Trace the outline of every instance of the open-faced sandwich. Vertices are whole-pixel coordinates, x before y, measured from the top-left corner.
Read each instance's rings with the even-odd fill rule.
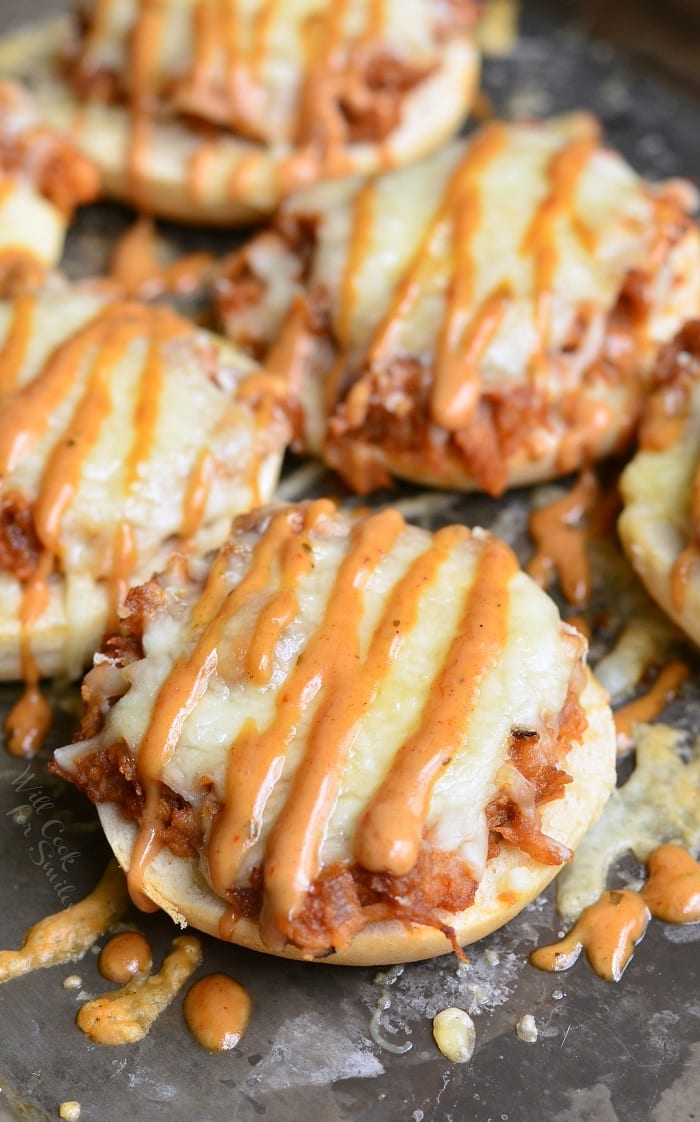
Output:
[[[285,418],[260,367],[223,340],[197,328],[168,308],[114,300],[93,288],[56,283],[33,294],[23,293],[0,305],[0,681],[46,674],[78,674],[93,654],[108,623],[113,627],[125,590],[163,565],[174,546],[202,554],[225,539],[233,515],[271,497],[288,432]]]
[[[108,641],[83,683],[86,712],[79,741],[57,752],[54,767],[96,802],[109,840],[127,874],[133,898],[144,907],[160,905],[176,919],[237,943],[287,956],[369,964],[424,958],[475,940],[505,922],[547,885],[600,811],[614,783],[614,732],[606,695],[585,667],[585,639],[561,620],[554,602],[521,571],[512,550],[488,532],[450,525],[432,533],[406,524],[395,509],[363,515],[343,514],[328,499],[258,509],[237,519],[228,541],[205,562],[176,554],[162,573],[128,594],[121,630]]]
[[[166,0],[145,4],[132,0],[91,0],[82,4],[70,30],[62,24],[19,36],[5,44],[3,62],[30,84],[45,120],[67,127],[100,169],[106,193],[159,215],[191,222],[228,224],[251,220],[270,211],[288,191],[313,182],[401,165],[426,153],[457,131],[474,97],[478,74],[478,55],[474,41],[476,0],[287,0],[282,4],[259,0],[242,4],[229,0]]]
[[[506,487],[554,477],[621,447],[633,435],[659,345],[668,340],[700,303],[700,239],[689,213],[696,201],[691,186],[682,183],[650,184],[641,179],[619,155],[601,145],[595,120],[581,114],[544,122],[513,125],[494,121],[408,169],[310,188],[285,201],[270,228],[234,255],[220,287],[220,305],[228,334],[286,379],[300,406],[299,444],[321,455],[360,493],[385,485],[393,475],[428,484],[501,493]]]
[[[640,449],[622,474],[621,483],[624,509],[619,521],[619,533],[628,556],[652,596],[668,614],[696,643],[700,644],[700,318],[688,322],[662,353],[655,374],[655,389],[647,405],[640,430]]]

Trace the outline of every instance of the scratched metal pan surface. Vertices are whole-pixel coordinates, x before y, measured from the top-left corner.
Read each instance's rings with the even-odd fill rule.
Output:
[[[78,1100],[83,1120],[166,1119],[170,1122],[249,1122],[266,1117],[272,1122],[424,1122],[585,1122],[692,1122],[700,1101],[700,925],[681,930],[654,923],[619,985],[611,986],[596,977],[582,961],[564,975],[541,974],[526,963],[529,949],[552,938],[559,927],[550,891],[504,930],[471,948],[466,969],[451,956],[392,974],[276,960],[206,939],[203,972],[226,971],[240,980],[252,995],[255,1013],[239,1049],[216,1057],[201,1051],[188,1034],[177,999],[141,1043],[109,1049],[91,1044],[73,1024],[80,998],[106,990],[91,952],[80,963],[38,972],[0,986],[0,1118],[56,1119],[60,1102]],[[486,63],[485,86],[499,112],[530,115],[587,106],[602,116],[608,135],[642,171],[653,176],[683,174],[700,180],[699,101],[683,88],[643,69],[575,27],[566,4],[526,3],[520,45],[511,57]],[[45,759],[27,764],[0,757],[0,947],[17,947],[28,925],[88,892],[105,866],[107,851],[90,805],[47,775]],[[430,516],[434,525],[455,520],[496,526],[525,551],[526,491],[499,502],[445,495]],[[125,210],[103,206],[86,212],[70,239],[68,259],[72,274],[100,269],[110,240],[130,221]],[[437,1052],[431,1037],[431,1016],[450,1004],[472,1010],[478,1043],[470,1065],[452,1065]],[[175,933],[169,920],[133,914],[160,961]],[[18,5],[7,0],[0,4],[0,25],[61,7],[38,0]],[[696,688],[669,716],[695,733],[700,729],[700,692]],[[73,695],[64,693],[51,742],[54,746],[71,736]],[[225,238],[169,230],[180,245],[227,246]],[[522,1043],[514,1028],[525,1013],[534,1014],[540,1033],[536,1044]],[[385,994],[391,999],[378,1024],[395,1051],[379,1047],[369,1025]],[[424,504],[406,487],[395,495],[420,516]],[[16,693],[0,688],[0,714],[3,718]],[[63,979],[72,972],[81,975],[81,991],[63,988]]]

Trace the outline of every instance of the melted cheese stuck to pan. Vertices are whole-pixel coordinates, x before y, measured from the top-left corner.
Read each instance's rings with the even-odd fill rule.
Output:
[[[664,724],[637,726],[635,737],[636,767],[628,781],[613,792],[601,817],[584,838],[572,861],[560,874],[557,884],[557,903],[559,911],[567,920],[575,920],[584,907],[593,904],[605,889],[608,871],[617,859],[630,852],[640,861],[645,861],[653,850],[662,843],[673,842],[695,852],[700,845],[700,742],[694,745],[687,763],[682,756],[683,734]]]

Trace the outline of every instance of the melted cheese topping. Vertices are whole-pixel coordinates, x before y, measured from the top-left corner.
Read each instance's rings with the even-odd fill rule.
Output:
[[[353,62],[384,54],[420,69],[430,69],[437,61],[436,16],[438,6],[424,0],[344,0],[329,5],[328,0],[246,0],[242,3],[199,3],[195,0],[163,3],[145,10],[136,0],[93,0],[86,7],[87,32],[78,46],[75,64],[79,73],[88,77],[105,70],[119,76],[128,99],[136,106],[155,96],[166,95],[177,108],[237,130],[267,143],[296,140],[301,132],[327,128],[334,107],[328,102],[328,79],[346,70]]]
[[[414,866],[424,834],[437,849],[460,854],[479,879],[486,864],[488,833],[484,808],[498,788],[498,771],[507,758],[512,729],[555,730],[583,647],[580,639],[562,626],[554,603],[520,571],[510,549],[484,532],[449,526],[433,535],[407,524],[391,509],[352,522],[323,500],[299,507],[273,508],[240,525],[205,577],[183,584],[176,571],[166,578],[167,600],[145,627],[143,659],[124,669],[126,692],[109,711],[98,737],[57,753],[61,768],[102,744],[125,743],[136,760],[146,802],[130,870],[130,885],[138,900],[143,871],[159,845],[160,782],[164,782],[196,808],[203,808],[209,787],[222,807],[206,827],[203,872],[218,895],[247,884],[254,869],[263,870],[264,898],[261,928],[273,947],[286,920],[297,915],[322,868],[354,857],[366,868],[400,877]]]
[[[665,208],[683,212],[659,191],[648,187],[617,154],[600,146],[593,120],[579,115],[540,125],[488,124],[469,141],[456,143],[415,166],[374,179],[369,190],[354,183],[316,187],[286,203],[283,213],[320,218],[310,283],[332,293],[334,322],[340,339],[380,360],[389,352],[420,355],[442,341],[446,358],[464,354],[470,344],[484,383],[519,380],[537,354],[562,350],[579,314],[586,315],[586,338],[599,329],[599,315],[610,310],[630,269],[644,266],[664,232]],[[658,299],[690,308],[699,284],[697,261],[692,284],[684,294],[670,293],[670,276],[655,278]],[[648,329],[654,339],[659,327],[653,315]],[[449,398],[449,376],[444,369],[443,388]],[[497,293],[503,294],[500,305],[492,303]]]
[[[270,361],[285,369],[291,387],[298,383],[300,370],[309,444],[324,451],[358,489],[370,489],[363,479],[360,453],[400,474],[450,485],[462,482],[449,460],[457,454],[445,441],[462,433],[465,446],[489,440],[477,412],[481,404],[505,403],[494,437],[518,463],[556,461],[560,473],[605,450],[629,431],[656,350],[700,300],[700,240],[687,215],[693,193],[645,184],[617,154],[601,146],[594,120],[581,114],[534,125],[493,122],[416,165],[363,181],[321,184],[286,201],[281,210],[277,256],[289,257],[289,229],[312,227],[311,258],[301,287],[288,264],[281,265],[271,292],[273,314],[261,317],[261,332],[283,322],[282,334],[272,346]],[[290,346],[288,332],[314,340],[319,334],[312,315],[299,315],[299,296],[324,309],[329,302],[331,354],[316,345],[311,378],[302,374],[309,359],[302,346]],[[266,296],[274,247],[269,234],[241,253]],[[616,324],[611,317],[630,277],[637,277],[644,295],[627,321]],[[226,324],[234,338],[247,327],[247,305],[238,313],[235,300]],[[280,317],[280,287],[286,277],[288,318]],[[415,451],[427,429],[434,442],[422,458]],[[496,478],[488,489],[502,489],[504,478]]]
[[[128,906],[128,896],[124,877],[116,862],[111,861],[96,888],[81,901],[41,920],[26,932],[21,949],[17,951],[0,950],[0,983],[37,969],[77,960],[113,925],[122,917]]]
[[[557,902],[559,910],[566,919],[575,920],[583,908],[595,902],[605,888],[608,871],[617,859],[630,852],[643,862],[660,843],[673,842],[695,851],[700,845],[700,744],[694,744],[689,762],[685,762],[680,752],[684,736],[668,725],[637,725],[635,736],[637,765],[630,779],[612,794],[601,817],[584,838],[572,861],[561,873],[557,883]]]
[[[19,495],[29,508],[41,555],[34,574],[23,584],[7,571],[0,574],[8,648],[2,651],[5,676],[18,673],[10,644],[24,636],[23,674],[30,678],[27,648],[37,627],[58,635],[55,643],[67,644],[59,663],[72,662],[70,644],[78,632],[79,665],[85,654],[86,637],[95,646],[110,612],[114,613],[130,583],[146,579],[177,544],[201,552],[223,540],[232,515],[271,495],[287,428],[275,406],[274,390],[258,379],[257,366],[210,334],[195,329],[168,309],[109,302],[95,291],[58,288],[0,305],[0,351],[3,355],[0,424],[0,498]],[[84,619],[91,636],[81,634]]]

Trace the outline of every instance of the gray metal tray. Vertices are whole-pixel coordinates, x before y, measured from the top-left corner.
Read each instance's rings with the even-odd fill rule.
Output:
[[[583,961],[564,975],[545,975],[527,965],[527,952],[558,929],[550,891],[502,931],[471,948],[466,969],[452,957],[407,967],[388,986],[378,971],[279,961],[206,939],[204,971],[229,971],[248,988],[255,1004],[250,1028],[236,1051],[216,1057],[201,1051],[188,1034],[177,999],[140,1044],[112,1049],[92,1045],[74,1025],[77,992],[61,986],[67,974],[80,973],[86,994],[105,990],[91,953],[82,962],[32,974],[0,987],[0,1118],[53,1119],[62,1100],[79,1100],[84,1120],[167,1119],[171,1122],[252,1122],[264,1116],[274,1122],[419,1122],[590,1122],[688,1122],[700,1116],[700,996],[698,981],[700,925],[681,930],[653,924],[621,982],[613,987],[596,978]],[[700,179],[698,99],[590,38],[573,24],[569,5],[526,2],[520,43],[514,56],[485,64],[485,89],[501,113],[529,115],[587,107],[600,115],[609,135],[641,171],[656,177],[681,174]],[[32,817],[15,813],[28,797],[17,785],[26,765],[0,756],[1,947],[17,947],[28,925],[60,907],[53,870],[62,863],[58,842],[65,841],[64,897],[74,902],[91,889],[104,867],[108,852],[90,805],[48,774],[43,755],[24,774],[40,798]],[[71,235],[67,258],[73,276],[99,270],[111,239],[131,220],[125,210],[100,205],[86,212]],[[439,1054],[431,1039],[431,1017],[447,1004],[471,1008],[477,1024],[477,1048],[470,1065],[452,1065]],[[524,491],[502,502],[446,495],[437,520],[475,523],[523,526],[528,497]],[[133,914],[152,942],[158,963],[175,933],[169,920]],[[383,1034],[393,1043],[412,1045],[403,1055],[378,1048],[369,1034],[370,1019],[386,989],[392,1000],[381,1021]],[[0,4],[0,25],[62,6],[56,3],[13,4]],[[229,238],[167,228],[180,245],[228,247]],[[697,732],[700,714],[695,688],[670,716]],[[535,1015],[540,1037],[534,1045],[519,1041],[514,1026],[525,1012]],[[71,737],[72,717],[60,711],[49,749]],[[11,688],[0,689],[0,717],[16,696]],[[402,487],[396,497],[410,499],[414,492]]]

